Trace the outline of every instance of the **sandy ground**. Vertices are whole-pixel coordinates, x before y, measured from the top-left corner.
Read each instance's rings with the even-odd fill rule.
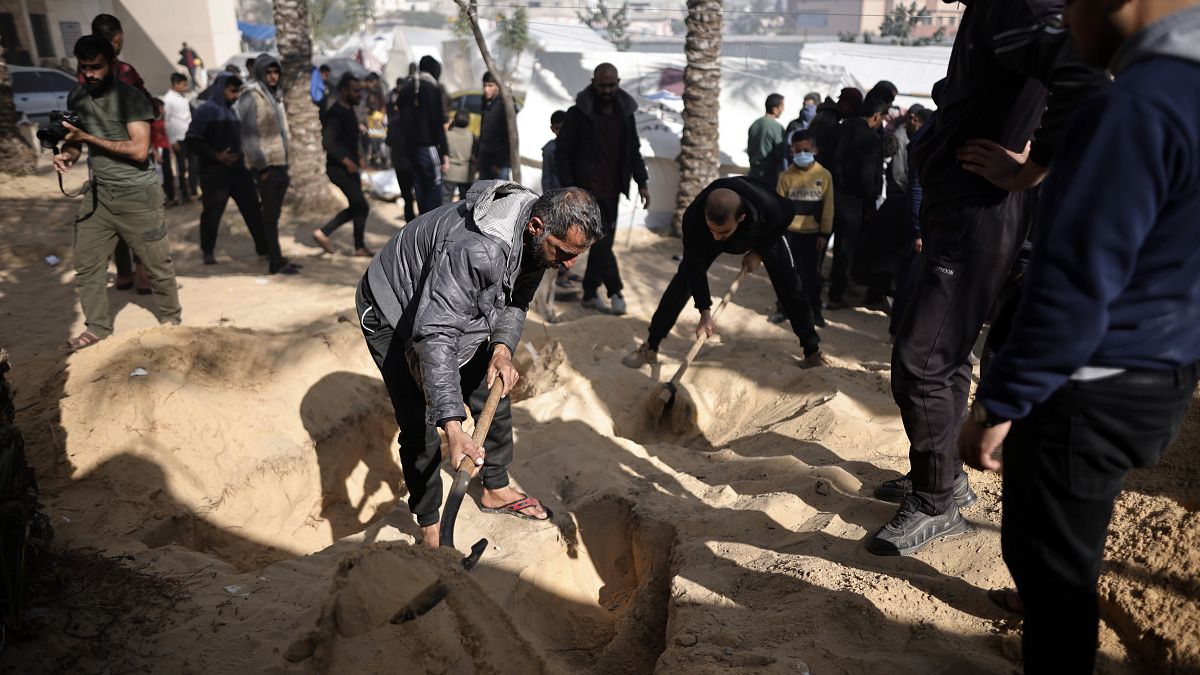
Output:
[[[185,326],[157,328],[145,296],[111,290],[118,335],[93,348],[70,355],[62,343],[83,328],[70,270],[73,206],[45,174],[0,183],[0,342],[12,353],[19,419],[59,544],[88,550],[56,558],[55,599],[42,601],[30,620],[36,632],[6,646],[0,669],[12,672],[567,672],[1008,673],[1019,670],[1019,623],[990,604],[983,591],[1011,583],[999,551],[999,478],[972,473],[980,502],[966,512],[974,531],[904,559],[877,558],[864,551],[863,540],[895,510],[869,496],[873,486],[906,470],[906,442],[890,395],[885,316],[863,310],[834,312],[823,337],[834,367],[802,372],[795,337],[765,320],[774,298],[762,272],[748,281],[721,322],[723,340],[703,350],[665,427],[649,425],[644,406],[689,346],[690,309],[654,369],[626,370],[619,358],[639,340],[673,269],[678,243],[640,231],[617,237],[631,313],[624,317],[590,315],[563,299],[557,324],[531,314],[520,358],[526,375],[514,409],[517,448],[513,480],[557,512],[551,525],[479,513],[474,489],[459,519],[459,548],[485,536],[491,543],[475,571],[464,573],[452,552],[418,549],[398,466],[390,404],[356,327],[352,291],[367,262],[344,255],[320,256],[306,236],[327,214],[288,214],[282,227],[285,251],[305,265],[300,277],[265,277],[236,211],[225,217],[215,268],[201,265],[197,241],[198,206],[168,210]],[[1194,410],[1184,434],[1156,469],[1133,474],[1117,506],[1102,586],[1101,673],[1200,672],[1200,418]],[[451,590],[445,602],[414,622],[391,624],[392,614],[438,578]],[[377,249],[400,227],[397,206],[374,202],[367,243]],[[715,293],[732,279],[737,261],[728,257],[713,267]],[[349,226],[334,239],[348,253]]]

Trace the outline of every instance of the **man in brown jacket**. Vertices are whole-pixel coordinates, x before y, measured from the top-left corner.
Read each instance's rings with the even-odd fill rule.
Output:
[[[269,274],[295,274],[298,268],[282,256],[279,240],[278,225],[283,201],[289,185],[288,166],[288,127],[281,99],[282,92],[279,85],[281,70],[279,63],[272,55],[264,53],[254,59],[254,78],[244,89],[236,104],[236,109],[241,122],[242,147],[247,165],[255,179],[262,211],[263,229],[268,248]]]

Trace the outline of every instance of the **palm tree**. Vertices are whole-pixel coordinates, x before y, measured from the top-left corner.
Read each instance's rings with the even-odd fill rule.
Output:
[[[672,230],[677,236],[681,233],[683,213],[695,197],[705,186],[718,177],[720,162],[718,117],[719,112],[721,33],[722,27],[721,0],[687,0],[685,55],[683,129],[679,158],[680,182]]]
[[[277,31],[276,39],[281,63],[281,81],[284,91],[283,102],[289,128],[289,155],[291,187],[288,194],[292,203],[306,210],[321,211],[332,207],[337,203],[330,194],[324,167],[325,163],[318,107],[311,102],[309,91],[312,63],[312,45],[310,33],[308,0],[273,0],[274,18]]]
[[[0,173],[15,175],[26,175],[32,173],[36,166],[37,156],[36,149],[29,144],[26,137],[22,134],[18,125],[20,114],[16,109],[13,97],[12,81],[3,54],[4,49],[0,48]]]

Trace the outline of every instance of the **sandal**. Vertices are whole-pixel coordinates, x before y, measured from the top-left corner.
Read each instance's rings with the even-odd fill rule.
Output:
[[[990,589],[987,593],[988,598],[996,605],[1007,612],[1021,616],[1024,616],[1024,604],[1021,600],[1019,592],[1013,589],[1004,588],[1002,589]]]
[[[72,350],[77,351],[93,345],[104,339],[95,335],[89,331],[85,331],[74,338],[68,340],[68,345]]]
[[[133,289],[134,285],[134,280],[131,278],[122,277],[118,276],[114,283],[114,289],[117,290],[124,291]]]
[[[549,521],[553,516],[552,511],[546,507],[536,498],[525,496],[523,498],[495,508],[480,506],[480,511],[489,514],[496,514],[511,515],[523,519],[537,521]],[[541,507],[545,512],[546,516],[543,518],[523,513],[521,511],[532,507]]]

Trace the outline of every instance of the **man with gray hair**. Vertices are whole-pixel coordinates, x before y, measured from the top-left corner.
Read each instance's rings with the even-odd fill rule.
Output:
[[[373,259],[358,286],[356,304],[363,335],[388,389],[399,428],[400,455],[410,510],[415,515],[426,545],[438,546],[441,497],[441,443],[437,429],[445,430],[451,467],[469,457],[483,476],[482,511],[544,521],[551,516],[538,500],[509,487],[508,469],[513,455],[511,410],[507,398],[501,401],[482,449],[462,429],[465,402],[477,416],[497,375],[502,379],[505,397],[519,378],[512,361],[529,305],[546,269],[568,267],[602,236],[602,216],[594,198],[585,189],[569,188],[549,191],[540,197],[517,182],[479,181],[467,192],[466,199],[422,214],[391,239]]]

